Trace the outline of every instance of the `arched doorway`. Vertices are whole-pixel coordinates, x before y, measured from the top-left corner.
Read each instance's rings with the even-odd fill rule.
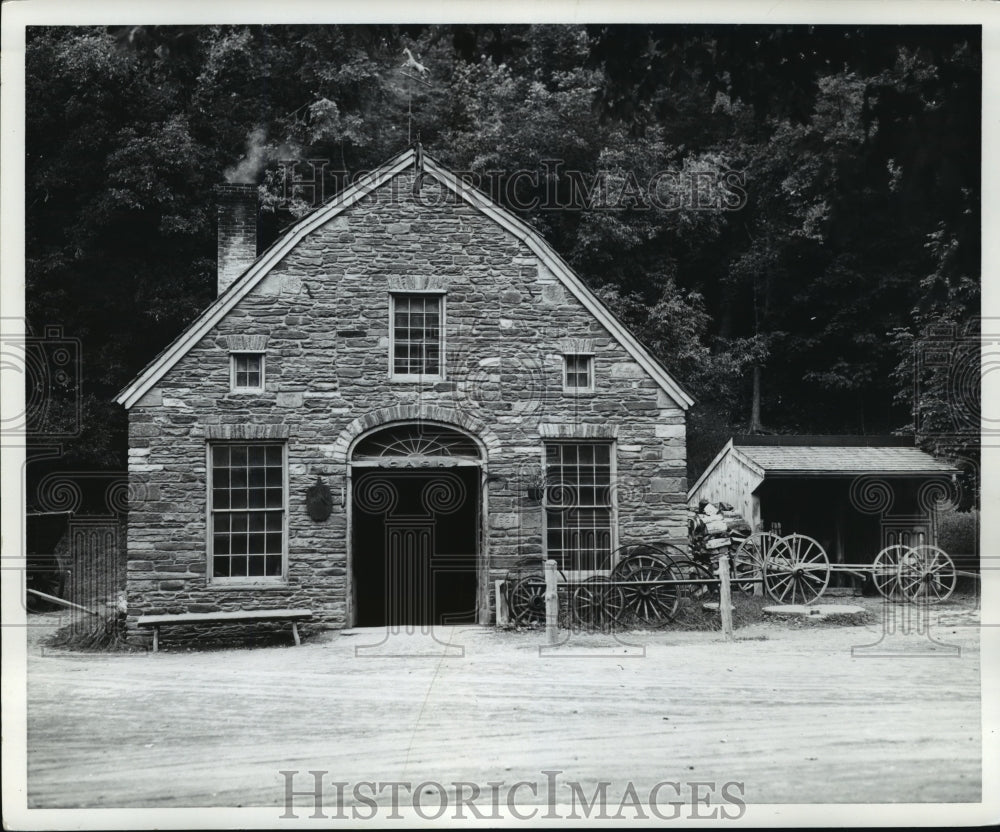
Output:
[[[360,626],[410,627],[476,621],[481,518],[481,467],[484,456],[476,439],[450,426],[422,422],[390,425],[359,438],[351,455],[352,505],[351,553],[354,624]]]

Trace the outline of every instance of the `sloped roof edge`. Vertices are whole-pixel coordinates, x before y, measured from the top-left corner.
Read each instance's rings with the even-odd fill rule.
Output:
[[[540,234],[510,212],[470,185],[463,182],[425,155],[424,165],[440,182],[507,230],[531,249],[585,308],[593,314],[641,367],[661,386],[682,409],[687,410],[695,401],[611,311],[583,282],[563,259]]]
[[[383,183],[407,168],[416,154],[412,149],[408,149],[342,192],[298,222],[255,260],[253,264],[197,317],[116,396],[115,401],[128,409],[144,395],[217,323],[265,277],[303,237],[376,189]]]
[[[687,501],[691,500],[696,492],[724,458],[727,454],[732,453],[744,464],[759,476],[764,477],[766,472],[755,462],[734,445],[734,440],[731,438],[704,470],[695,483],[687,492]]]
[[[298,222],[257,259],[238,279],[196,318],[115,397],[116,402],[130,409],[144,395],[214,326],[241,300],[308,234],[357,202],[411,165],[416,155],[414,149],[408,149],[368,175]],[[450,190],[500,225],[531,249],[585,308],[593,314],[641,367],[685,410],[695,402],[638,340],[591,291],[538,233],[509,212],[429,158],[423,155],[425,171]]]

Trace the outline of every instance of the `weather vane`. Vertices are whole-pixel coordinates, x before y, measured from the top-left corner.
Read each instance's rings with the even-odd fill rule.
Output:
[[[403,52],[407,59],[402,66],[402,74],[406,77],[430,87],[431,85],[421,77],[428,74],[428,68],[415,57],[409,48],[404,47]],[[408,99],[408,122],[407,143],[412,145],[412,90],[408,87],[407,91]],[[410,74],[406,69],[413,69],[417,74]]]

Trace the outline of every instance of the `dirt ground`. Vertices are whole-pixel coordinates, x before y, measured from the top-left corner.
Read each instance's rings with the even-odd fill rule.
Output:
[[[621,636],[566,634],[560,647],[540,652],[544,634],[471,627],[437,628],[433,637],[395,635],[379,647],[381,629],[317,633],[300,646],[121,654],[73,653],[42,647],[45,626],[28,627],[28,803],[30,807],[156,807],[281,806],[285,799],[283,771],[297,771],[294,788],[309,788],[313,769],[329,781],[467,782],[545,782],[544,770],[559,770],[559,780],[579,782],[588,796],[602,779],[621,790],[630,780],[641,794],[660,781],[741,782],[746,803],[977,802],[981,799],[980,666],[977,614],[955,604],[934,611],[927,633],[893,607],[888,636],[881,620],[860,627],[759,622],[737,631],[737,642],[726,643],[717,632],[633,633]],[[521,790],[518,802],[532,802],[532,793]]]

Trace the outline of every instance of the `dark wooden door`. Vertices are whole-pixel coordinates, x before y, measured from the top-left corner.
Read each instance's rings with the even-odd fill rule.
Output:
[[[433,521],[420,522],[414,519],[387,519],[385,523],[386,555],[386,624],[395,627],[432,623],[432,587],[431,564],[433,549],[434,527]]]
[[[479,530],[479,469],[471,466],[445,470],[425,469],[398,471],[355,468],[352,511],[352,563],[356,625],[361,626],[407,627],[475,621]]]

